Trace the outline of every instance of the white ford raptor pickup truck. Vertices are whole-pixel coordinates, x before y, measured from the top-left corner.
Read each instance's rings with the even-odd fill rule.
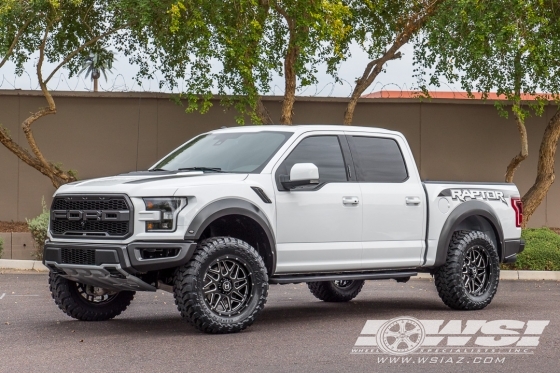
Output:
[[[518,190],[514,184],[490,183],[422,182],[408,144],[402,134],[384,129],[325,125],[321,126],[263,126],[226,128],[201,134],[174,150],[148,170],[67,184],[56,190],[50,212],[49,237],[44,250],[44,264],[50,269],[49,282],[53,298],[63,313],[80,320],[108,320],[122,313],[130,303],[136,291],[172,291],[181,316],[201,331],[212,333],[238,332],[251,325],[264,307],[270,284],[307,283],[312,295],[326,302],[346,302],[357,296],[366,280],[393,279],[402,283],[421,272],[432,273],[441,300],[453,310],[479,310],[489,305],[498,288],[500,263],[515,261],[525,244],[520,238],[523,210]]]

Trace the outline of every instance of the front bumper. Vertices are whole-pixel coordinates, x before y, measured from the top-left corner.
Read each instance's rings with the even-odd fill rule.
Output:
[[[503,249],[502,258],[502,263],[514,263],[517,259],[517,255],[523,251],[525,247],[525,241],[521,239],[514,240],[505,240]]]
[[[140,278],[145,273],[181,266],[190,260],[196,248],[196,242],[188,241],[178,242],[133,242],[127,245],[47,242],[44,249],[43,262],[50,270],[56,272],[60,275],[73,281],[117,291],[125,290],[138,291],[156,291],[156,283],[147,283]]]

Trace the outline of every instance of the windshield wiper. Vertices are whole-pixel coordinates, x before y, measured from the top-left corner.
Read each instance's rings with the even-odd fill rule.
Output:
[[[205,167],[189,167],[185,168],[180,168],[176,171],[203,171],[212,172],[223,173],[226,171],[222,171],[221,168]]]
[[[149,172],[162,171],[170,171],[165,169],[159,168],[155,168],[157,169],[152,169],[148,170]]]

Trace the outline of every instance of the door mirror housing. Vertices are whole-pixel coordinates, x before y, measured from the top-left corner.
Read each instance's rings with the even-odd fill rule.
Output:
[[[285,175],[281,176],[280,180],[282,185],[285,189],[290,190],[300,186],[315,184],[319,184],[319,171],[316,165],[312,163],[297,163],[291,168],[289,177]]]

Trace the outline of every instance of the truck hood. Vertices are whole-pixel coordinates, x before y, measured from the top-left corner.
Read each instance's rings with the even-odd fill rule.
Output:
[[[246,179],[249,174],[233,174],[205,173],[198,171],[193,172],[168,173],[148,172],[139,172],[108,177],[79,181],[61,186],[55,194],[79,194],[86,193],[91,194],[98,193],[102,194],[113,193],[123,193],[133,197],[160,196],[173,196],[177,189],[190,186],[194,186],[229,183],[240,182]]]

